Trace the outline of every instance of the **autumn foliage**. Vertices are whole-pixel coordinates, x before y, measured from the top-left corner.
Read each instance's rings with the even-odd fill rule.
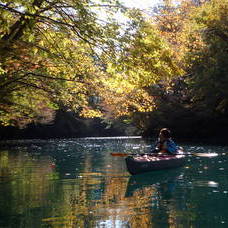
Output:
[[[172,112],[172,107],[178,107],[176,115],[190,112],[199,117],[203,115],[207,118],[223,118],[227,113],[228,108],[227,85],[228,66],[227,62],[228,36],[227,18],[228,1],[213,0],[209,1],[191,0],[163,1],[147,15],[135,9],[127,9],[118,2],[113,0],[100,1],[47,1],[43,0],[17,1],[13,3],[5,0],[0,2],[0,98],[0,119],[1,125],[9,125],[24,126],[31,122],[49,122],[55,118],[55,110],[60,109],[74,111],[78,116],[88,118],[99,117],[109,121],[119,118],[131,121],[137,125],[143,130],[148,129],[150,123],[155,117],[163,123],[166,118],[165,112]],[[126,21],[124,25],[114,15],[118,12],[125,16]],[[99,14],[105,15],[102,19]]]

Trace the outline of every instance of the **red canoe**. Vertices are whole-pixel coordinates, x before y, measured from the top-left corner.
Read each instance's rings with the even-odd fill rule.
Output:
[[[134,156],[130,156],[126,157],[126,163],[129,173],[134,174],[132,175],[137,174],[145,172],[149,172],[151,171],[167,169],[179,167],[184,165],[185,161],[185,155],[181,154],[179,155],[152,155]]]

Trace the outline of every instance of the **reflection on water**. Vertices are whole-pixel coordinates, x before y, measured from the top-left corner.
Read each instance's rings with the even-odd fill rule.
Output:
[[[227,147],[204,146],[194,145],[181,145],[189,152],[216,152],[221,154],[214,158],[204,158],[189,156],[186,166],[176,169],[153,172],[132,176],[126,171],[124,157],[110,156],[110,152],[133,153],[144,153],[150,151],[150,142],[137,138],[88,138],[75,140],[25,141],[15,141],[0,150],[0,227],[90,227],[129,227],[133,228],[144,227],[171,227],[201,227],[228,227],[228,216],[226,212],[228,208],[228,202],[227,155]]]

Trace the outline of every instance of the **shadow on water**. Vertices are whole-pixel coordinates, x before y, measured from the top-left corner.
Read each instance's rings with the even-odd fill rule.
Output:
[[[184,169],[182,168],[177,168],[175,169],[170,169],[161,171],[157,171],[146,173],[131,176],[128,181],[128,183],[125,196],[127,197],[132,196],[133,196],[135,191],[141,191],[145,188],[153,186],[157,187],[162,184],[166,184],[167,186],[167,190],[172,190],[175,185],[175,182],[181,179],[183,179],[184,175]]]

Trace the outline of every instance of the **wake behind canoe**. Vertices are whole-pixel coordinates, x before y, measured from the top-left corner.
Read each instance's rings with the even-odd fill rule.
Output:
[[[185,161],[185,155],[181,154],[179,155],[154,155],[134,156],[129,156],[125,158],[128,171],[133,175],[136,174],[158,170],[168,169],[172,168],[176,168],[184,165]]]

